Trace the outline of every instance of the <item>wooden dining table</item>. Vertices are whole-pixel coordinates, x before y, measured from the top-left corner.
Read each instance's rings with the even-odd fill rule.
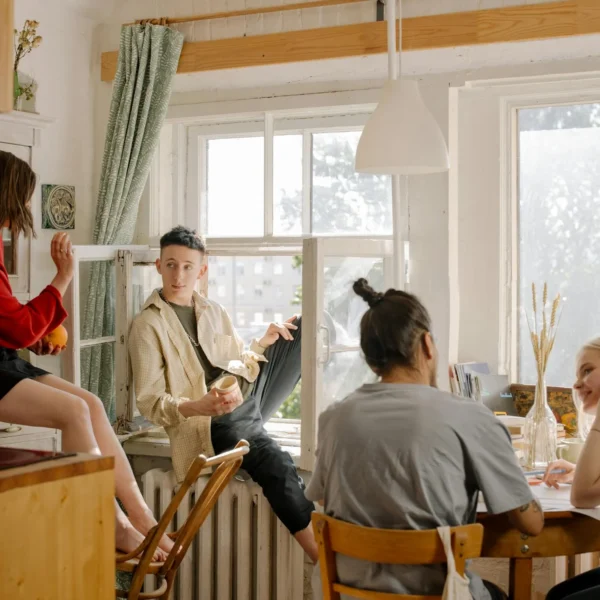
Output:
[[[481,558],[506,558],[510,560],[509,583],[509,595],[512,600],[532,600],[533,558],[558,557],[573,557],[580,554],[600,552],[600,520],[576,512],[566,511],[544,511],[545,525],[541,534],[534,537],[523,534],[511,526],[506,515],[492,515],[485,513],[478,513],[478,520],[484,527],[484,537]]]

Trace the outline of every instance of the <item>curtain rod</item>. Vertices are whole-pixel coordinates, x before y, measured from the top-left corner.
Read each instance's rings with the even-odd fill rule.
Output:
[[[214,13],[187,17],[173,18],[165,17],[158,19],[142,19],[132,23],[127,23],[124,25],[130,25],[143,23],[147,23],[164,25],[227,18],[286,11],[321,7],[356,3],[370,1],[368,0],[316,0],[312,1],[276,6]]]

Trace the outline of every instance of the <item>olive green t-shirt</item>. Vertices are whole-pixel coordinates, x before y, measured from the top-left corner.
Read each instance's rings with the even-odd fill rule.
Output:
[[[208,390],[211,385],[221,377],[229,373],[221,368],[213,366],[208,359],[198,339],[196,315],[193,307],[184,306],[168,303],[175,312],[181,324],[188,335],[196,352],[198,359],[205,374],[205,379]],[[244,400],[248,398],[255,384],[249,382],[242,376],[236,375]]]

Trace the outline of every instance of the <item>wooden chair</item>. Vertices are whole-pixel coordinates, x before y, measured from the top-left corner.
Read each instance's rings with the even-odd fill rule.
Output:
[[[132,572],[133,576],[129,591],[116,590],[116,597],[131,600],[154,599],[165,600],[169,599],[177,571],[190,545],[199,529],[212,510],[222,492],[239,469],[244,456],[249,452],[249,443],[242,439],[234,449],[210,458],[203,455],[198,456],[191,465],[184,480],[157,525],[148,534],[140,546],[128,554],[117,553],[116,568],[120,571]],[[182,501],[203,470],[216,467],[205,487],[182,527],[177,531],[168,535],[175,543],[165,562],[153,562],[152,557],[161,539],[175,515]],[[146,575],[156,575],[161,581],[160,587],[152,592],[140,592]]]
[[[446,563],[446,554],[437,530],[410,531],[402,530],[388,530],[364,527],[338,520],[316,512],[311,516],[316,539],[319,547],[319,560],[324,600],[340,600],[340,594],[367,600],[441,600],[441,596],[409,595],[381,592],[349,587],[338,582],[335,555],[337,553],[357,559],[383,564],[424,565],[442,563]],[[457,571],[464,575],[466,559],[480,557],[483,537],[483,526],[479,524],[452,527],[452,545]]]

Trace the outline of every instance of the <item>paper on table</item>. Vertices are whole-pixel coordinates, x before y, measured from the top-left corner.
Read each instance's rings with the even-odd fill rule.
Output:
[[[559,489],[550,488],[543,484],[531,488],[535,496],[541,503],[544,512],[551,512],[570,511],[586,515],[600,521],[600,508],[588,509],[578,509],[573,507],[570,501],[570,494],[571,486],[561,484]],[[486,513],[487,509],[484,502],[481,494],[480,494],[477,508],[477,512]]]

